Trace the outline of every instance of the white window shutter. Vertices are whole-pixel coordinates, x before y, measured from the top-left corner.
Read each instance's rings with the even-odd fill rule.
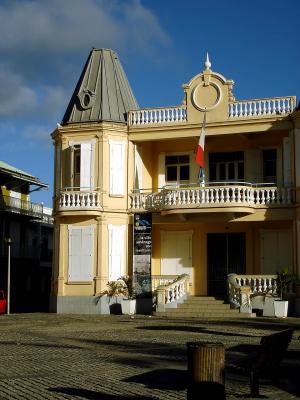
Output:
[[[82,228],[82,242],[81,265],[81,269],[80,273],[82,282],[83,281],[92,281],[93,277],[93,267],[92,262],[93,256],[92,258],[93,248],[93,243],[92,226],[89,226],[87,227]]]
[[[74,282],[78,281],[83,282],[88,281],[92,281],[93,277],[93,225],[88,226],[80,227],[69,226],[69,263],[68,280]]]
[[[113,280],[117,280],[119,278],[123,275],[125,270],[124,266],[125,260],[124,254],[125,244],[125,231],[126,225],[108,225],[109,233],[109,281]]]
[[[91,182],[92,168],[92,143],[82,143],[80,146],[81,151],[80,160],[80,186],[81,190],[90,190],[92,185]]]
[[[71,281],[80,281],[80,274],[81,254],[82,241],[81,236],[81,230],[77,229],[69,229],[69,259],[68,280]]]
[[[110,151],[109,169],[110,173],[110,194],[115,195],[124,195],[124,185],[125,181],[124,176],[125,178],[124,170],[125,172],[124,164],[125,142],[109,141]]]

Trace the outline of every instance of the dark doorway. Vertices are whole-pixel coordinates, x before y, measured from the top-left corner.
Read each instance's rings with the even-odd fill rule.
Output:
[[[227,292],[227,275],[230,273],[244,274],[246,269],[246,257],[245,244],[246,242],[245,233],[212,233],[207,235],[208,288],[208,295],[213,296],[219,299],[227,300],[228,297]]]

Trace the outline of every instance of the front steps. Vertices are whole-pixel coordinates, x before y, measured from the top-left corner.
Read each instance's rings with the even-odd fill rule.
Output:
[[[211,318],[251,318],[257,315],[253,313],[249,314],[245,313],[241,313],[236,309],[230,309],[230,304],[224,304],[223,300],[217,300],[213,297],[195,296],[190,296],[182,303],[177,304],[177,308],[166,308],[166,312],[155,312],[155,315],[159,316],[185,318],[204,318],[202,319]]]

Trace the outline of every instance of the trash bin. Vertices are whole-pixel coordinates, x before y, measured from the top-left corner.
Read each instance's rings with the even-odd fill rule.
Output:
[[[206,400],[211,398],[214,399],[225,399],[225,349],[224,344],[212,342],[187,342],[188,368],[188,386],[187,399],[192,400],[201,399]]]

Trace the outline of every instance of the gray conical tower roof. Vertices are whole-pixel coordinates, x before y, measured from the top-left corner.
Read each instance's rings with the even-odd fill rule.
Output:
[[[83,122],[100,121],[126,122],[126,115],[129,110],[139,108],[124,71],[116,53],[109,49],[93,49],[90,53],[84,68],[71,99],[62,121],[63,124]]]

